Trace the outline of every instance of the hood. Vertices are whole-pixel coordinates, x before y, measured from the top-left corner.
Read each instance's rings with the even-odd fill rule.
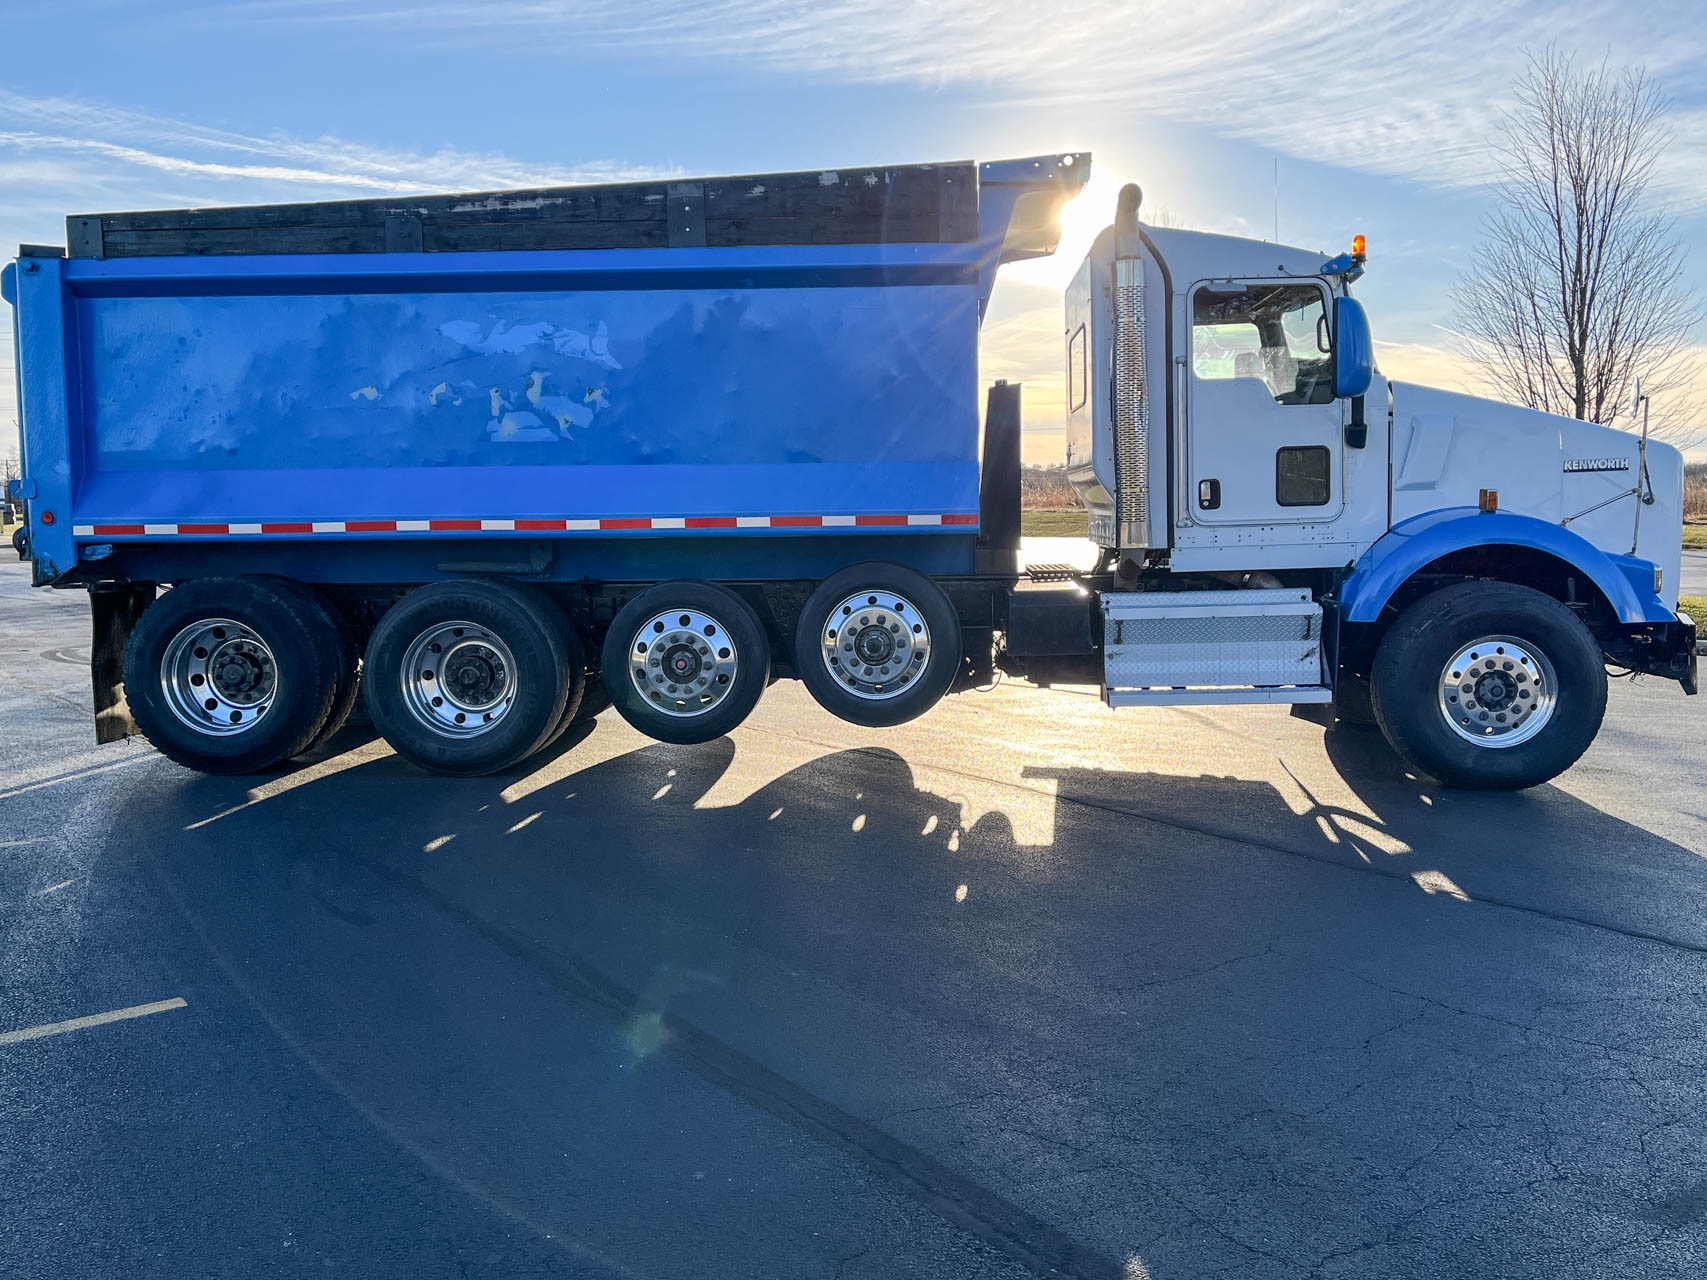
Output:
[[[1683,459],[1678,449],[1650,439],[1647,450],[1648,479],[1654,502],[1640,504],[1639,531],[1637,486],[1641,465],[1640,439],[1636,433],[1471,396],[1398,382],[1391,386],[1393,418],[1393,523],[1440,507],[1476,505],[1481,489],[1498,490],[1500,509],[1562,525],[1611,555],[1638,555],[1665,570],[1663,597],[1674,605],[1681,558]]]

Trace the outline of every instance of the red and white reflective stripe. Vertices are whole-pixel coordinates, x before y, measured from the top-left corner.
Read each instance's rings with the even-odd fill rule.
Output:
[[[974,526],[979,522],[976,513],[916,514],[884,513],[849,515],[802,515],[564,518],[378,520],[148,523],[141,522],[74,524],[73,536],[126,538],[405,533],[707,531],[712,530]]]

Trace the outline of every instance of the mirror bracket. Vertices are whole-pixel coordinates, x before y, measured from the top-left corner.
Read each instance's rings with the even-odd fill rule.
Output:
[[[1359,395],[1351,399],[1351,415],[1344,432],[1345,446],[1349,449],[1362,449],[1367,446],[1368,434],[1368,426],[1365,415],[1365,396]]]

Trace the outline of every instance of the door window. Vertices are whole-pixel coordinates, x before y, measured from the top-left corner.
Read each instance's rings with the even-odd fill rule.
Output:
[[[1268,283],[1222,289],[1202,287],[1193,296],[1193,374],[1202,381],[1248,379],[1260,382],[1277,403],[1288,405],[1324,405],[1334,402],[1332,347],[1325,295],[1313,284]]]

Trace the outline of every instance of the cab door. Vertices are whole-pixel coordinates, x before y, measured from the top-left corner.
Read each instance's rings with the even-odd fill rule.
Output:
[[[1336,520],[1344,509],[1342,403],[1335,397],[1330,293],[1323,281],[1295,278],[1200,281],[1192,287],[1187,305],[1190,321],[1185,388],[1186,482],[1182,515],[1199,526],[1324,524]]]

